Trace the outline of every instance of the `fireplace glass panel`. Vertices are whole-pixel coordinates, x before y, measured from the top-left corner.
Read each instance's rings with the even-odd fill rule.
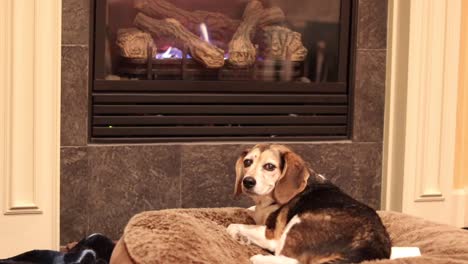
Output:
[[[97,143],[152,142],[249,141],[297,141],[350,139],[352,124],[352,65],[354,49],[357,0],[125,0],[90,0],[94,8],[91,57],[94,62],[90,72],[93,76],[91,85],[90,142]]]
[[[95,37],[96,44],[95,55],[97,60],[95,74],[96,80],[192,80],[215,81],[265,81],[276,82],[280,81],[309,83],[338,82],[346,75],[346,68],[340,67],[341,62],[347,62],[349,35],[343,33],[350,26],[344,14],[341,0],[264,0],[260,1],[236,0],[98,0],[97,5]]]

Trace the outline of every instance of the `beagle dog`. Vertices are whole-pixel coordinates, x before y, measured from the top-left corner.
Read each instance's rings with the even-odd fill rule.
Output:
[[[235,195],[243,193],[254,199],[255,207],[251,208],[256,225],[233,224],[228,225],[227,231],[232,237],[245,243],[253,243],[275,254],[273,255],[255,255],[250,259],[253,264],[275,264],[356,263],[368,260],[389,258],[391,249],[391,242],[387,232],[375,210],[357,201],[346,194],[322,176],[316,173],[307,166],[303,159],[286,146],[275,144],[259,144],[244,152],[238,159],[236,163],[236,172]]]

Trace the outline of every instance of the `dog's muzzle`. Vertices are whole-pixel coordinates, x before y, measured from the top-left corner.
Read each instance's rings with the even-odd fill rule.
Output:
[[[253,188],[256,184],[256,180],[252,177],[248,176],[243,179],[243,184],[246,189],[248,189]]]

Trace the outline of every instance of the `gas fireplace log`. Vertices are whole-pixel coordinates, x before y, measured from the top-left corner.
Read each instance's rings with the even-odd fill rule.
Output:
[[[243,20],[237,29],[232,39],[229,44],[229,63],[237,67],[246,67],[251,65],[255,62],[256,56],[256,49],[251,40],[251,38],[262,14],[264,10],[261,2],[256,0],[251,0],[247,5],[243,15]]]
[[[301,34],[293,31],[285,27],[281,26],[269,26],[263,28],[265,40],[264,40],[266,48],[265,51],[265,56],[272,59],[279,60],[304,61],[307,55],[307,49],[303,46]]]
[[[188,11],[177,7],[171,3],[165,0],[134,0],[134,7],[141,12],[151,17],[160,19],[167,18],[174,18],[187,28],[187,29],[193,33],[200,33],[200,24],[205,23],[208,29],[210,35],[210,39],[220,43],[225,43],[229,42],[241,23],[241,20],[233,19],[221,13],[197,10],[195,11]],[[260,16],[258,23],[260,27],[277,24],[284,22],[285,18],[284,12],[278,7],[272,7],[264,10],[264,11]]]
[[[172,18],[178,21],[190,31],[194,33],[200,33],[200,24],[205,23],[209,31],[210,38],[215,41],[227,43],[241,22],[231,18],[221,13],[204,11],[188,11],[177,7],[171,3],[165,0],[134,0],[134,5],[137,10],[149,16],[156,18]]]
[[[185,46],[188,48],[189,52],[194,59],[203,64],[208,68],[221,68],[224,64],[224,51],[201,39],[186,29],[181,23],[174,19],[166,19],[160,20],[154,19],[142,13],[138,13],[134,20],[134,24],[141,29],[149,32],[159,38],[164,37],[173,39],[181,50]]]
[[[150,34],[142,31],[136,28],[122,28],[117,31],[117,39],[116,44],[119,48],[120,54],[122,57],[134,59],[146,59],[148,56],[148,46],[152,53],[152,57],[156,56],[157,50],[156,46]]]
[[[278,7],[272,7],[264,10],[260,17],[258,25],[258,27],[262,28],[263,27],[276,24],[280,24],[286,20],[284,12]]]

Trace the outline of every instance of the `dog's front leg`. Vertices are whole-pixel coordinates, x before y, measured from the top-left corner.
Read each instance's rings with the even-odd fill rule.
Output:
[[[247,214],[253,219],[255,219],[255,214],[256,206],[252,206],[246,209],[247,210]]]
[[[273,240],[267,239],[265,235],[266,229],[266,225],[254,225],[234,224],[230,224],[227,228],[227,232],[235,239],[239,238],[249,243],[253,243],[254,244],[270,251],[275,252],[278,242],[277,240]]]

